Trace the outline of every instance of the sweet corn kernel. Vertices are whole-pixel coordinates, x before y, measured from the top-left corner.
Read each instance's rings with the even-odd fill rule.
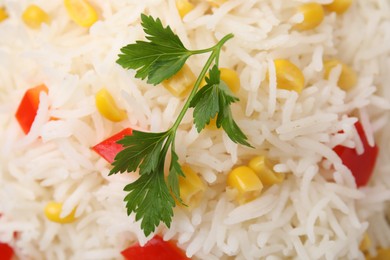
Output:
[[[324,18],[324,11],[322,5],[321,5],[317,3],[308,3],[302,5],[298,7],[298,12],[303,14],[304,18],[304,20],[300,23],[295,25],[294,28],[301,30],[308,30],[313,29],[319,25],[320,25]]]
[[[85,27],[89,27],[93,25],[98,19],[98,15],[97,12],[93,6],[89,4],[86,0],[64,0],[64,4],[68,14],[73,21],[80,26]]]
[[[188,13],[194,9],[194,5],[188,0],[176,0],[176,7],[181,18],[184,18]]]
[[[367,233],[365,233],[359,247],[359,249],[363,252],[369,251],[367,250],[369,249],[371,245],[371,241]]]
[[[193,86],[196,80],[195,76],[189,67],[185,64],[178,73],[177,73],[170,78],[162,82],[163,86],[175,96],[180,98],[186,96],[186,95],[190,90]]]
[[[295,65],[289,61],[281,59],[276,59],[278,60],[274,60],[276,74],[277,88],[296,91],[298,93],[300,93],[304,87],[304,80],[305,82],[304,76],[300,69]]]
[[[62,203],[54,202],[49,202],[46,206],[44,210],[44,213],[45,215],[50,221],[59,223],[63,224],[70,223],[75,221],[75,213],[76,209],[73,210],[70,214],[65,217],[61,218],[60,215],[62,211]]]
[[[0,22],[1,22],[7,19],[8,18],[8,14],[5,8],[4,7],[0,7]]]
[[[324,5],[325,9],[331,12],[336,12],[337,14],[341,14],[347,11],[352,3],[352,0],[332,0],[334,1],[330,4]]]
[[[219,68],[221,74],[220,75],[221,80],[225,82],[229,88],[233,93],[237,93],[240,89],[240,80],[237,72],[234,70],[227,68]]]
[[[366,257],[366,260],[389,260],[390,258],[390,249],[383,249],[381,248],[377,250],[377,255],[375,257],[369,256]]]
[[[181,167],[186,177],[180,176],[179,177],[180,196],[184,204],[185,204],[191,209],[199,205],[200,202],[203,196],[203,193],[205,189],[205,185],[199,177],[189,166],[185,165]]]
[[[241,166],[234,169],[229,173],[227,181],[227,185],[237,190],[237,200],[240,204],[245,203],[258,197],[262,191],[263,185],[259,178],[254,171],[250,168],[246,166]]]
[[[127,116],[126,111],[121,109],[116,105],[115,101],[110,93],[104,88],[103,88],[97,92],[95,96],[95,100],[96,106],[101,115],[105,117],[107,119],[114,122],[119,122],[127,118]]]
[[[29,5],[25,10],[22,15],[22,18],[25,24],[29,27],[33,29],[37,29],[41,27],[42,23],[48,23],[50,22],[50,18],[48,14],[43,10],[39,7],[35,5]]]
[[[339,65],[341,66],[341,73],[338,80],[338,85],[341,89],[345,90],[349,90],[355,86],[357,82],[357,76],[355,72],[352,68],[345,64],[335,59],[331,60],[329,60],[325,62],[324,63],[324,69],[325,71],[324,76],[327,80],[329,76],[332,69]]]
[[[260,179],[263,184],[266,185],[271,185],[275,184],[280,183],[284,180],[285,175],[281,173],[274,172],[272,169],[273,166],[271,162],[264,156],[257,156],[253,158],[252,158],[249,163],[248,165],[257,175]]]
[[[219,7],[227,1],[228,0],[207,0],[207,3],[208,1],[210,5],[214,7]]]

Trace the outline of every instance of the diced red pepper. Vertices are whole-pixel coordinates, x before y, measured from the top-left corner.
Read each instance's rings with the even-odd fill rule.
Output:
[[[3,243],[0,243],[0,260],[11,260],[14,254],[14,252],[12,248],[7,244]]]
[[[114,160],[116,155],[122,150],[123,150],[123,145],[116,143],[125,136],[130,135],[132,135],[132,129],[130,128],[125,128],[125,129],[118,133],[101,142],[93,147],[92,148],[92,149],[111,164]]]
[[[39,104],[39,96],[42,91],[48,93],[48,88],[43,84],[32,88],[28,89],[25,93],[20,103],[16,113],[15,115],[21,127],[25,134],[28,134],[35,119],[37,112]]]
[[[138,244],[132,246],[128,248],[121,252],[125,259],[130,260],[189,260],[189,259],[182,250],[177,247],[176,244],[171,241],[164,241],[160,236],[156,235],[156,236],[152,238],[149,242],[142,247]]]
[[[363,128],[360,122],[356,122],[355,125],[363,145],[364,149],[364,154],[358,155],[355,149],[346,147],[340,145],[335,147],[334,150],[339,156],[342,160],[343,164],[350,169],[356,181],[357,187],[365,186],[368,182],[373,172],[379,149],[375,144],[372,148],[368,143]]]

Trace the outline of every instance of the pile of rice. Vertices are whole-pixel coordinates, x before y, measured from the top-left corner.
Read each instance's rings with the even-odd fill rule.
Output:
[[[185,101],[172,96],[162,85],[154,87],[136,79],[134,71],[126,71],[115,63],[120,48],[144,37],[140,22],[140,13],[150,14],[170,25],[189,49],[210,47],[226,34],[232,33],[236,36],[227,43],[221,54],[220,66],[236,69],[239,73],[242,87],[238,95],[241,101],[233,107],[234,116],[255,150],[232,143],[223,131],[206,130],[198,134],[192,123],[192,114],[188,112],[177,134],[177,150],[181,163],[190,165],[208,185],[200,206],[192,210],[176,207],[171,229],[161,225],[157,231],[167,240],[176,240],[189,257],[196,259],[328,259],[364,259],[359,245],[366,231],[373,242],[369,250],[373,255],[378,247],[390,247],[390,229],[385,217],[386,204],[390,199],[390,126],[389,122],[390,96],[390,2],[386,0],[356,0],[345,14],[326,13],[323,23],[314,30],[299,32],[291,28],[303,18],[292,11],[307,0],[230,0],[217,9],[202,1],[182,21],[177,12],[174,0],[114,1],[94,0],[90,2],[99,10],[100,20],[89,29],[81,28],[70,20],[61,1],[1,0],[0,4],[7,7],[10,18],[0,24],[0,214],[0,241],[10,243],[19,259],[121,259],[120,251],[137,241],[144,245],[152,236],[146,238],[133,216],[126,216],[123,187],[136,178],[132,173],[107,177],[111,166],[89,148],[127,127],[149,131],[162,131],[171,126]],[[251,157],[263,154],[279,162],[273,170],[287,174],[284,183],[267,188],[259,198],[240,206],[226,194],[226,176],[233,167],[247,163]],[[360,140],[353,126],[359,117],[369,142],[380,145],[380,152],[375,171],[368,186],[357,189],[353,177],[332,148],[338,144],[357,148]],[[38,113],[29,135],[24,135],[14,115],[25,90],[43,83],[48,86],[48,94],[42,94]],[[288,59],[302,69],[307,85],[302,93],[277,89],[272,61],[277,58]],[[358,83],[353,90],[346,92],[336,86],[340,70],[336,70],[327,81],[323,79],[323,59],[337,57],[351,66],[358,73]],[[113,123],[103,118],[95,107],[94,94],[104,86],[128,113],[128,119],[119,123]],[[33,2],[49,13],[53,21],[37,30],[28,29],[20,18],[24,9]],[[62,225],[48,221],[43,212],[46,203],[53,200],[63,202],[63,217],[77,207],[77,222]],[[188,63],[195,74],[200,72],[208,55],[204,55],[191,58]],[[313,0],[323,5],[332,0]],[[270,81],[265,80],[268,70]]]

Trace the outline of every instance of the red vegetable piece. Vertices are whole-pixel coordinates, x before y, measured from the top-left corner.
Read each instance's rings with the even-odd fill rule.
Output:
[[[12,248],[7,244],[3,243],[0,243],[0,260],[11,260],[14,254],[14,252]]]
[[[114,160],[116,155],[122,150],[123,150],[123,145],[116,143],[125,136],[130,135],[132,135],[132,129],[130,128],[125,128],[125,129],[118,133],[101,142],[93,147],[92,148],[92,149],[111,164]]]
[[[371,147],[368,143],[362,126],[360,122],[356,122],[355,125],[364,147],[364,154],[358,155],[355,149],[348,148],[340,145],[335,147],[334,150],[339,156],[342,160],[343,164],[350,169],[356,181],[357,187],[365,186],[368,182],[373,172],[379,150],[377,146]]]
[[[25,134],[28,134],[35,119],[37,112],[39,104],[39,96],[41,91],[48,93],[48,91],[47,87],[43,84],[37,86],[33,88],[28,89],[25,93],[20,103],[16,113],[15,115],[21,127]]]
[[[130,260],[189,260],[189,259],[182,250],[177,247],[176,244],[171,241],[164,241],[160,236],[156,235],[146,244],[142,247],[138,244],[132,246],[128,248],[121,252],[125,259]]]

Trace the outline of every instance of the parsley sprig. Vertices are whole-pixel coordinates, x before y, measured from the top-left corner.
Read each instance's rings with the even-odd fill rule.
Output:
[[[125,199],[128,214],[135,213],[136,221],[141,220],[141,227],[147,237],[162,221],[169,228],[173,215],[173,209],[176,204],[175,200],[181,203],[179,187],[179,176],[185,176],[179,163],[179,158],[175,150],[175,138],[176,132],[184,116],[190,107],[194,108],[193,113],[194,123],[199,133],[209,123],[211,119],[217,116],[216,124],[218,128],[222,127],[232,141],[243,145],[250,146],[245,135],[233,119],[230,104],[239,101],[220,78],[220,72],[218,68],[219,57],[222,46],[234,36],[230,33],[224,37],[213,47],[200,50],[188,50],[169,26],[164,27],[160,19],[141,14],[142,25],[147,41],[137,41],[122,48],[117,63],[126,69],[136,70],[135,78],[146,79],[149,84],[156,85],[176,74],[183,66],[190,56],[205,53],[211,53],[196,81],[192,90],[174,124],[166,131],[157,133],[134,130],[132,136],[126,136],[121,140],[117,142],[125,147],[115,158],[110,174],[139,171],[140,178],[124,187],[124,190],[128,193]],[[169,172],[165,180],[164,167],[168,153],[170,153],[170,161]],[[199,90],[200,85],[207,72],[206,85]]]

